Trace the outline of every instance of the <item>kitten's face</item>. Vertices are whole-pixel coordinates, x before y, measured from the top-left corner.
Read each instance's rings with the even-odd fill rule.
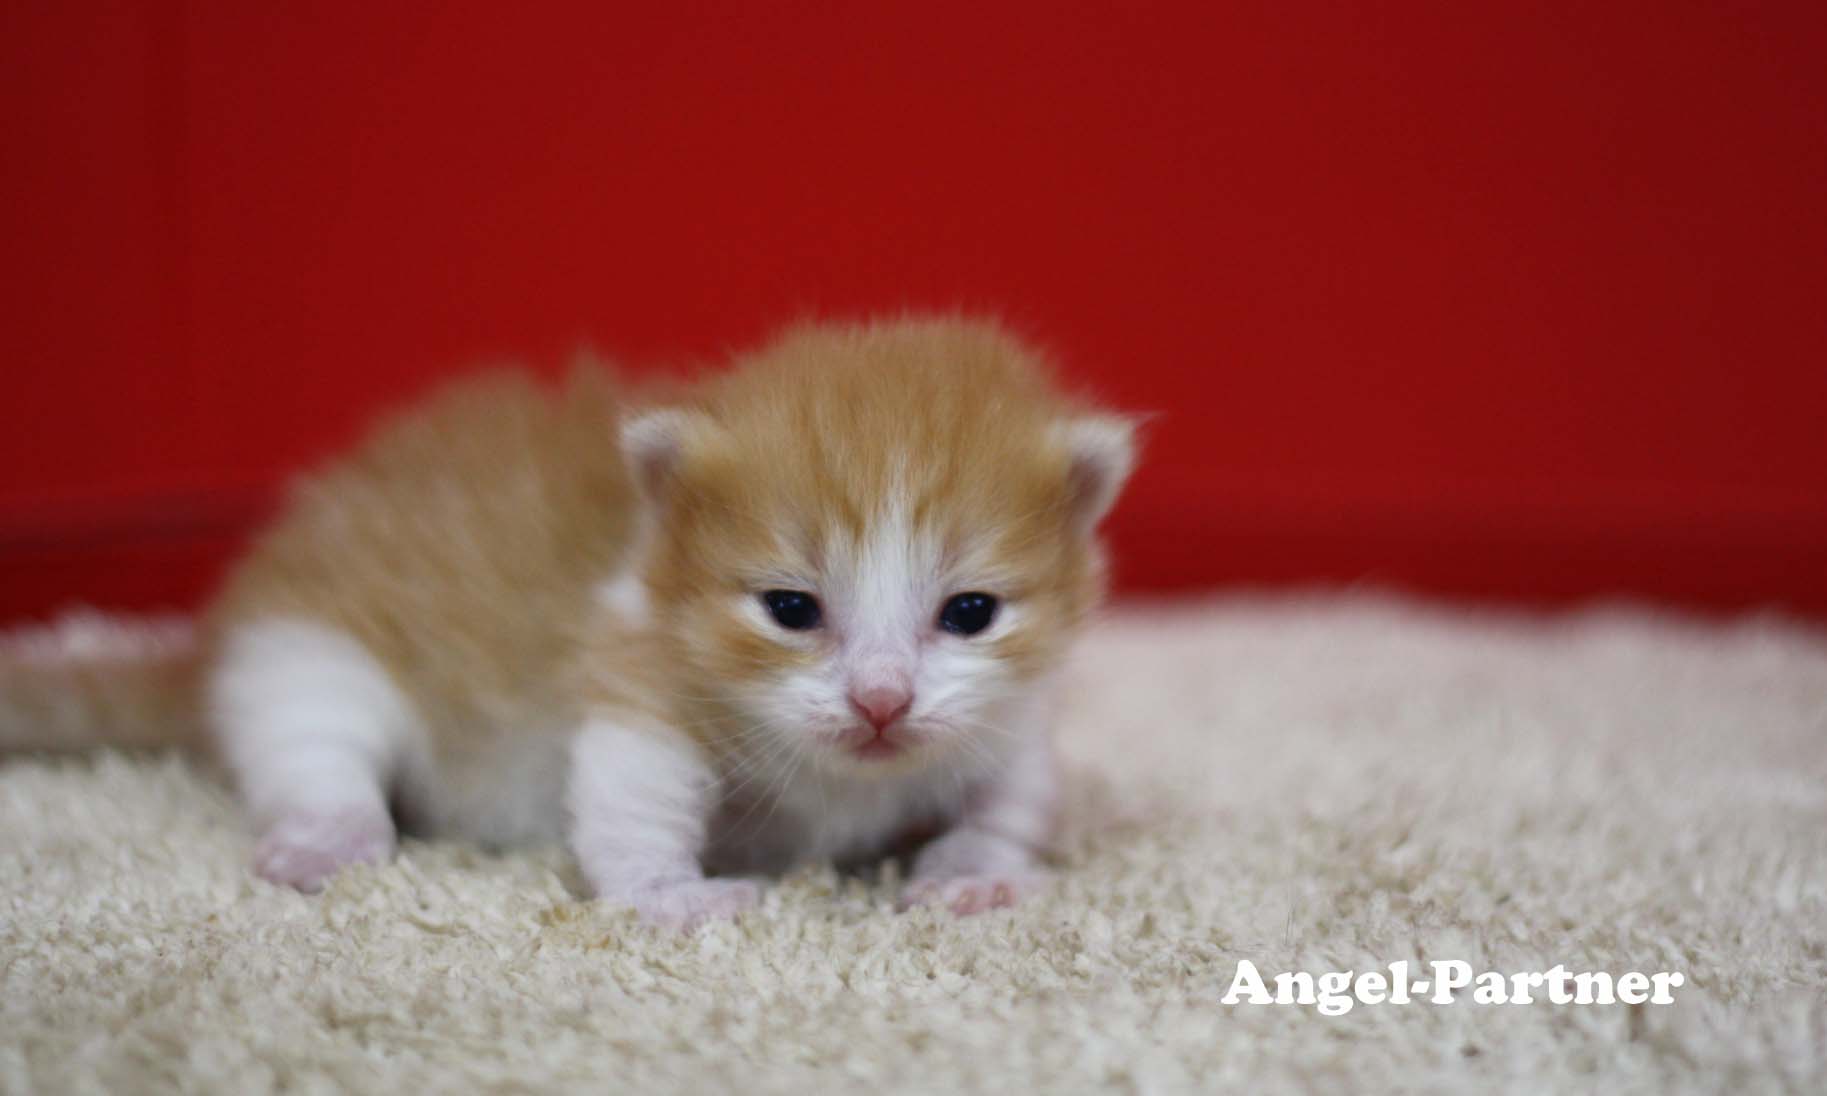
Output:
[[[1077,625],[1100,591],[1101,565],[1092,530],[1128,470],[1129,428],[1118,420],[1084,416],[1059,403],[1021,349],[996,333],[951,325],[895,325],[851,340],[794,340],[732,377],[719,399],[691,412],[663,414],[629,427],[631,456],[651,475],[658,537],[647,577],[656,613],[677,639],[686,674],[679,692],[708,700],[745,745],[847,772],[899,772],[944,758],[988,763],[1008,743],[1010,711],[1057,663]]]
[[[955,751],[999,749],[1009,702],[1051,667],[1089,592],[1075,588],[1090,576],[1074,576],[1086,564],[1062,550],[1019,552],[1016,532],[986,514],[952,536],[917,522],[904,504],[891,499],[853,528],[839,522],[808,528],[777,527],[776,535],[723,558],[723,581],[682,607],[681,629],[706,672],[704,679],[761,738],[782,740],[828,764],[901,767]]]

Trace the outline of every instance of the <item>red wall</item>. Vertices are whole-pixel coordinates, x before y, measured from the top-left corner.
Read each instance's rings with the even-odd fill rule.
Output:
[[[371,410],[466,362],[514,354],[553,364],[584,339],[635,358],[718,353],[797,315],[955,304],[997,310],[1062,351],[1071,369],[1122,406],[1162,410],[1144,470],[1114,524],[1127,589],[1361,578],[1447,592],[1550,600],[1626,591],[1717,607],[1774,603],[1827,614],[1827,5],[1472,4],[856,5],[845,15],[782,4],[453,6],[199,2],[0,7],[0,218],[7,290],[0,302],[0,613],[42,612],[71,598],[138,606],[193,600],[284,475],[347,437]]]

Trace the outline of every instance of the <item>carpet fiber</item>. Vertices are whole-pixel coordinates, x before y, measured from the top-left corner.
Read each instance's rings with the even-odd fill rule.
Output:
[[[1441,1090],[1820,1090],[1827,1085],[1827,643],[1818,633],[1764,618],[1713,627],[1624,609],[1547,620],[1443,612],[1370,597],[1224,601],[1113,615],[1079,653],[1063,747],[1069,766],[1069,816],[1055,888],[1017,909],[960,921],[932,912],[893,913],[888,882],[808,870],[773,887],[758,913],[684,937],[656,934],[579,898],[559,852],[494,857],[460,847],[408,843],[396,864],[340,876],[323,896],[305,897],[254,881],[233,800],[206,772],[175,757],[15,760],[0,768],[0,1091],[506,1091],[623,1088],[633,1091],[1030,1090],[1105,1085],[1134,1092],[1239,1087]],[[1264,972],[1380,969],[1397,960],[1464,959],[1480,970],[1681,971],[1674,1005],[1361,1005],[1335,1018],[1308,1007],[1219,1003],[1244,957]]]

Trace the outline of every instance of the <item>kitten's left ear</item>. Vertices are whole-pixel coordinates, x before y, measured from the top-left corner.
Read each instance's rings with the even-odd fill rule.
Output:
[[[1137,420],[1111,415],[1086,415],[1062,422],[1056,428],[1069,458],[1068,478],[1073,521],[1080,532],[1087,533],[1094,529],[1115,503],[1135,463]]]
[[[664,503],[690,450],[701,443],[713,428],[703,414],[680,409],[663,408],[642,412],[624,421],[620,429],[620,443],[625,462],[644,498],[651,504]]]

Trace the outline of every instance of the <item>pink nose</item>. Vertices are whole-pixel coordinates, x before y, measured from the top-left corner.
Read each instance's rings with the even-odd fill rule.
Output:
[[[884,730],[909,711],[913,697],[911,690],[897,686],[875,686],[850,692],[849,699],[852,706],[878,733]]]

